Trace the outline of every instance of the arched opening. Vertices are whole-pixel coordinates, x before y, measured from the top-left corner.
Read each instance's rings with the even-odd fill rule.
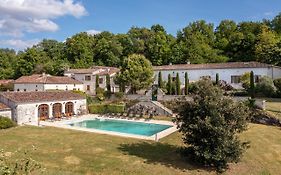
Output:
[[[40,106],[39,104],[38,110],[38,114],[39,120],[45,120],[49,118],[49,106],[46,104],[41,104]]]
[[[66,117],[69,117],[73,115],[74,113],[74,106],[73,102],[67,102],[65,105],[65,113]]]
[[[53,111],[53,117],[56,118],[61,118],[62,116],[62,104],[60,103],[57,103],[53,104],[52,113]]]

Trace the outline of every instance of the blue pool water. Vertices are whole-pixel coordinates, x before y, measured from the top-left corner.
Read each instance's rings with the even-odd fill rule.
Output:
[[[107,119],[101,119],[103,120],[97,119],[93,119],[95,120],[87,120],[80,122],[70,124],[70,126],[71,126],[96,129],[100,130],[111,131],[122,133],[132,134],[146,136],[151,136],[155,134],[171,127],[173,127],[169,125],[155,124],[144,123],[140,122],[126,121],[115,120]]]

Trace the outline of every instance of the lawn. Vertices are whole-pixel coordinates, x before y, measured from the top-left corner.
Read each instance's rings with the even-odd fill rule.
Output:
[[[183,159],[179,154],[177,150],[182,144],[179,132],[175,133],[163,139],[158,143],[133,139],[70,130],[47,127],[37,127],[23,126],[5,130],[0,130],[0,142],[1,148],[8,152],[13,152],[19,148],[23,150],[30,150],[34,145],[36,149],[29,152],[32,158],[42,163],[46,170],[45,174],[112,174],[110,175],[119,174],[188,174],[216,174],[215,172],[205,168],[195,166]],[[251,146],[240,163],[231,165],[229,170],[224,174],[280,174],[281,170],[281,132],[280,128],[251,124],[248,131],[241,136],[244,139],[251,141]]]
[[[266,110],[270,112],[269,113],[273,114],[275,116],[281,120],[281,99],[279,98],[270,98],[266,99]]]

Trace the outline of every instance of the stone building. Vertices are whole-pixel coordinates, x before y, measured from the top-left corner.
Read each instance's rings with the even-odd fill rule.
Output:
[[[14,91],[39,91],[58,90],[66,91],[69,90],[75,90],[84,91],[83,84],[79,81],[69,77],[63,76],[52,76],[48,74],[34,74],[30,76],[23,76],[14,81]]]
[[[4,92],[0,93],[0,102],[11,109],[11,116],[12,120],[13,120],[19,124],[27,124],[25,123],[33,124],[37,124],[41,120],[45,120],[54,118],[69,117],[77,115],[81,115],[87,113],[87,106],[85,97],[79,94],[68,91],[39,91],[35,92]]]
[[[188,74],[189,81],[192,82],[200,80],[202,78],[209,78],[212,80],[216,80],[216,74],[219,74],[220,80],[224,80],[233,87],[238,89],[243,87],[240,81],[240,78],[244,73],[253,71],[255,75],[255,81],[258,82],[260,77],[267,76],[273,79],[280,78],[281,76],[281,67],[276,66],[263,63],[255,62],[230,62],[226,63],[220,63],[198,64],[183,64],[173,65],[155,66],[153,67],[154,71],[155,82],[153,83],[157,84],[158,80],[158,75],[160,71],[162,74],[162,79],[167,82],[169,73],[174,81],[178,72],[182,86],[184,86],[185,78],[186,71]]]

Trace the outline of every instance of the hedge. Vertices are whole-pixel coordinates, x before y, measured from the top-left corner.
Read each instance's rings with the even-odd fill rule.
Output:
[[[10,128],[16,126],[16,124],[10,119],[6,117],[0,116],[0,129],[5,129]]]
[[[89,108],[89,112],[94,114],[98,114],[113,113],[123,113],[125,109],[125,106],[122,104],[92,104],[87,108]]]

